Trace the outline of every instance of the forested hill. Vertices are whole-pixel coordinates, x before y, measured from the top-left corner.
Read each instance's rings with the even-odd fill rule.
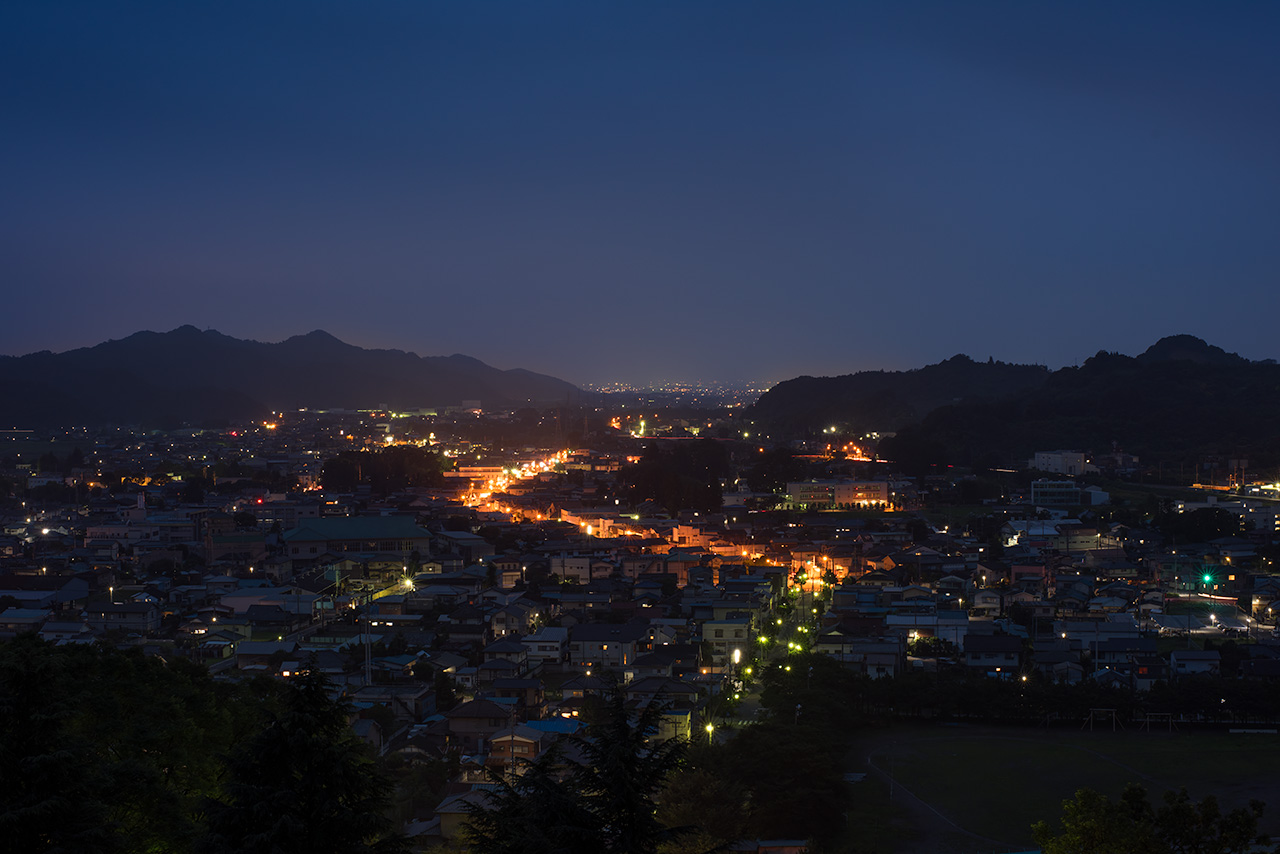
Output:
[[[977,362],[962,354],[940,363],[905,372],[869,371],[834,377],[801,377],[780,383],[761,397],[749,413],[753,418],[783,428],[805,429],[839,422],[854,431],[893,431],[918,421],[938,407],[968,400],[991,400],[1041,387],[1051,374],[1044,366],[1009,364],[995,361]]]
[[[1023,461],[1036,450],[1075,448],[1102,454],[1117,444],[1129,453],[1173,459],[1209,455],[1249,459],[1255,466],[1280,463],[1280,367],[1272,360],[1253,362],[1187,335],[1164,338],[1136,358],[1102,351],[1078,366],[1052,371],[1032,366],[984,365],[959,357],[919,371],[874,374],[875,383],[857,379],[865,374],[819,380],[804,378],[780,385],[760,399],[755,418],[818,430],[826,422],[846,424],[853,430],[905,430],[912,439],[941,449],[950,463],[995,464]],[[917,375],[959,363],[976,374],[987,369],[987,385],[956,383],[952,402],[918,393],[923,384]],[[953,373],[963,382],[965,369]],[[899,401],[896,410],[885,401]]]
[[[166,333],[143,332],[90,347],[60,353],[42,352],[19,357],[0,357],[0,394],[7,426],[80,425],[111,423],[201,422],[205,420],[255,418],[270,411],[303,408],[410,408],[453,405],[477,399],[487,406],[533,402],[562,402],[579,394],[577,387],[556,378],[523,370],[499,370],[467,356],[423,357],[405,351],[364,349],[343,342],[320,330],[275,344],[243,340],[186,325]]]

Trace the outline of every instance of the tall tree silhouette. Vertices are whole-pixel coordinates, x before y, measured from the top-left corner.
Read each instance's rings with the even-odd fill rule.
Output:
[[[474,854],[655,854],[660,843],[679,833],[663,826],[656,818],[656,799],[670,774],[677,768],[688,744],[678,738],[654,742],[664,708],[654,702],[639,709],[633,718],[621,686],[615,682],[607,689],[602,712],[583,736],[573,737],[570,742],[582,758],[570,762],[556,749],[523,766],[523,773],[514,780],[500,780],[498,790],[490,795],[488,803],[473,807],[467,829]]]
[[[377,771],[367,748],[348,727],[348,706],[329,697],[330,682],[314,672],[298,676],[284,687],[281,710],[270,717],[261,731],[230,756],[225,798],[212,804],[209,813],[209,833],[203,845],[205,851],[244,854],[338,854],[404,852],[405,840],[393,834],[385,812],[389,803],[390,785]]]

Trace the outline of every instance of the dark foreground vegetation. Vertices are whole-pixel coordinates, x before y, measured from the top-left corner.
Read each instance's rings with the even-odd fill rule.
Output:
[[[0,829],[10,850],[29,852],[396,852],[409,846],[395,831],[406,800],[419,807],[440,797],[444,768],[405,769],[392,760],[378,760],[350,729],[351,712],[322,677],[303,674],[290,680],[217,681],[199,666],[100,646],[54,646],[25,636],[0,646]],[[1064,718],[1111,702],[1125,717],[1142,714],[1098,687],[1000,681],[958,673],[916,674],[894,680],[867,680],[824,656],[800,653],[761,668],[759,721],[737,725],[725,716],[720,738],[650,743],[659,709],[628,710],[620,690],[607,693],[589,718],[588,730],[546,754],[513,778],[493,778],[492,793],[473,810],[465,848],[477,852],[704,852],[743,838],[808,840],[813,851],[864,851],[859,839],[885,835],[869,824],[889,818],[863,815],[855,828],[856,792],[844,778],[854,735],[906,716],[1021,724],[1055,710]],[[1197,803],[1182,793],[1168,793],[1161,806],[1151,806],[1142,792],[1128,792],[1117,803],[1087,789],[1065,805],[1060,827],[1041,822],[1036,838],[1046,851],[1244,852],[1257,842],[1262,804],[1223,813],[1211,797]],[[1213,696],[1220,716],[1229,682],[1153,692],[1146,701],[1195,712],[1204,696]],[[1252,684],[1256,697],[1230,696],[1237,713],[1252,702],[1253,716],[1274,716],[1275,689]],[[1120,826],[1126,827],[1122,849],[1102,842]]]
[[[323,678],[303,675],[285,684],[265,679],[231,683],[214,681],[201,667],[98,646],[55,646],[23,636],[0,646],[0,833],[5,849],[16,852],[309,852],[395,852],[405,849],[386,814],[392,789],[350,727],[347,707],[333,699]]]
[[[1109,851],[1130,854],[1246,854],[1268,850],[1270,839],[1258,833],[1258,822],[1265,806],[1254,800],[1250,806],[1223,813],[1212,795],[1196,803],[1184,790],[1165,793],[1162,803],[1154,807],[1142,786],[1130,785],[1116,801],[1088,789],[1081,789],[1073,799],[1064,803],[1060,827],[1056,831],[1043,821],[1034,827],[1036,840],[1045,854],[1104,854]]]

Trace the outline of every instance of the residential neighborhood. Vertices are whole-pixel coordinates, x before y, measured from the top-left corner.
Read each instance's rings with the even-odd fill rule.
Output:
[[[456,768],[439,800],[411,818],[418,846],[456,843],[464,804],[492,775],[509,776],[584,728],[614,685],[632,709],[661,708],[654,739],[714,742],[762,715],[759,675],[799,654],[821,654],[853,677],[890,682],[959,672],[1003,682],[1101,686],[1134,695],[1199,676],[1265,681],[1280,673],[1280,642],[1275,635],[1280,577],[1271,573],[1280,508],[1257,490],[1204,490],[1161,506],[1162,519],[1209,520],[1220,527],[1198,542],[1175,538],[1132,513],[1109,513],[1106,490],[1060,478],[1086,466],[1083,454],[1037,453],[1036,466],[959,520],[966,476],[913,478],[871,458],[865,436],[840,455],[796,442],[789,457],[815,476],[763,489],[754,446],[725,440],[645,437],[616,428],[595,435],[598,447],[491,447],[477,426],[512,417],[465,412],[404,417],[388,413],[301,413],[229,430],[75,436],[75,460],[27,452],[5,456],[3,476],[11,491],[0,536],[0,639],[34,634],[53,645],[102,644],[200,663],[220,679],[291,679],[320,672],[353,708],[351,727],[379,755],[408,763],[453,761]],[[636,493],[628,480],[662,441],[724,458],[711,503],[679,509]],[[332,462],[402,453],[440,465],[436,477],[375,486]],[[688,421],[645,427],[688,434]]]

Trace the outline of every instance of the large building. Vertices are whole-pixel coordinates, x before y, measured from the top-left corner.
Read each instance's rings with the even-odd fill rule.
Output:
[[[796,508],[819,509],[844,509],[888,502],[890,497],[889,484],[883,481],[814,480],[803,482],[788,483],[786,488],[789,504]]]
[[[283,535],[287,556],[294,561],[304,561],[317,558],[322,554],[361,553],[396,554],[407,560],[415,551],[421,556],[430,555],[432,536],[430,532],[420,527],[410,518],[389,516],[385,517],[325,517],[308,520]]]
[[[1109,503],[1109,494],[1097,487],[1083,486],[1073,481],[1053,481],[1046,479],[1038,479],[1031,484],[1031,503],[1037,506],[1056,507],[1070,507],[1084,505],[1100,505]]]
[[[1038,451],[1028,463],[1029,468],[1043,472],[1071,476],[1077,476],[1088,473],[1095,473],[1099,470],[1090,463],[1084,452],[1064,450],[1056,451]]]

